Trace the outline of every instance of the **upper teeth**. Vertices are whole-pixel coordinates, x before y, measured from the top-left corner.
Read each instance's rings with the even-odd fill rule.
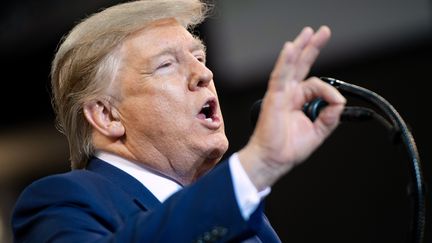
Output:
[[[209,108],[211,106],[208,104],[209,103],[205,104],[202,108]]]

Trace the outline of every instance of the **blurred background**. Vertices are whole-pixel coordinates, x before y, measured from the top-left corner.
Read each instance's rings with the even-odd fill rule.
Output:
[[[430,0],[365,0],[361,1],[345,0],[271,0],[267,1],[251,0],[214,0],[215,8],[211,17],[196,30],[208,46],[208,64],[214,72],[230,144],[229,155],[245,145],[252,131],[249,116],[250,106],[263,96],[271,69],[284,42],[293,39],[305,25],[315,29],[324,24],[331,27],[333,34],[332,39],[311,70],[311,75],[334,77],[375,91],[390,102],[410,126],[419,150],[426,182],[429,189],[432,175],[431,126],[429,121],[431,72],[432,66],[432,4]],[[266,201],[266,213],[283,242],[407,242],[411,215],[410,198],[407,191],[410,178],[411,162],[402,143],[394,144],[389,133],[376,121],[362,122],[343,122],[338,129],[307,162],[299,166],[274,186]],[[4,1],[0,10],[0,45],[2,88],[0,99],[3,108],[0,123],[0,242],[11,242],[10,215],[19,193],[31,182],[46,175],[69,171],[68,148],[64,137],[55,130],[53,114],[50,103],[49,72],[52,59],[59,41],[78,21],[96,11],[120,2],[112,0],[38,0]],[[426,242],[432,242],[432,201],[430,191],[427,196]],[[348,97],[348,105],[362,102]]]

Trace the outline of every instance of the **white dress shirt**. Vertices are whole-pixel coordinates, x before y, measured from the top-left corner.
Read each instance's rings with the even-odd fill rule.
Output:
[[[95,156],[100,159],[116,167],[130,175],[136,179],[144,185],[160,202],[164,202],[170,196],[182,188],[182,186],[175,181],[160,174],[144,166],[125,159],[116,155],[102,151],[97,151]],[[238,206],[242,215],[245,220],[248,220],[250,216],[258,206],[261,200],[270,193],[270,187],[260,192],[258,192],[246,173],[243,168],[238,158],[237,154],[233,154],[229,159],[229,166],[233,182],[234,190]]]

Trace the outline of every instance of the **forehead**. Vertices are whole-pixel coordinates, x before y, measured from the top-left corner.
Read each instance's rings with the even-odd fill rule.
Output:
[[[135,51],[140,50],[144,51],[148,55],[153,55],[158,53],[161,49],[172,48],[182,48],[182,47],[190,49],[205,49],[204,45],[200,39],[194,36],[178,22],[174,19],[161,19],[151,23],[142,29],[129,36],[124,43],[127,49],[132,49]]]

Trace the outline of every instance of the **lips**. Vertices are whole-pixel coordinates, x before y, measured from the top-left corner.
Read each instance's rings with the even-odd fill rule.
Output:
[[[221,120],[218,115],[217,112],[217,102],[215,98],[210,98],[202,105],[200,110],[197,115],[197,118],[201,121],[203,125],[210,129],[217,129],[219,128],[221,124]]]

